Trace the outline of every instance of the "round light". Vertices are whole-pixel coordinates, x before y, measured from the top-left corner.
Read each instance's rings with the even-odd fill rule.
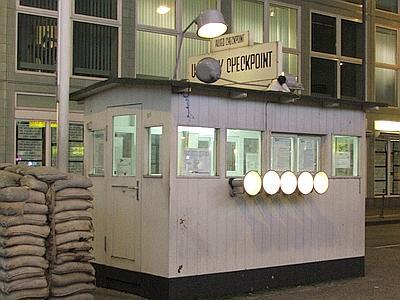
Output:
[[[326,192],[328,188],[329,184],[329,182],[327,174],[324,172],[319,172],[315,175],[314,180],[314,189],[318,194],[322,194]]]
[[[168,13],[170,10],[170,8],[166,6],[162,5],[158,7],[156,11],[158,14],[162,15]]]
[[[297,187],[297,179],[294,173],[290,171],[285,171],[281,176],[281,189],[284,194],[289,195],[294,193]]]
[[[280,185],[280,178],[277,172],[270,170],[264,175],[263,180],[263,187],[266,193],[270,195],[274,195],[275,194],[279,191]]]
[[[219,36],[223,34],[227,31],[227,26],[225,23],[224,18],[221,12],[215,9],[211,9],[205,11],[198,16],[195,21],[198,27],[197,36],[204,38],[214,38]]]
[[[250,171],[245,175],[243,185],[245,190],[248,195],[252,196],[257,195],[260,191],[262,187],[262,182],[261,177],[258,172],[254,171]]]
[[[306,195],[312,192],[314,186],[314,182],[313,177],[309,172],[303,172],[299,175],[298,180],[298,188],[301,193],[305,195]]]
[[[210,23],[203,25],[204,26],[198,28],[197,35],[200,37],[209,39],[214,38],[220,36],[226,32],[227,30],[227,25],[223,23]]]

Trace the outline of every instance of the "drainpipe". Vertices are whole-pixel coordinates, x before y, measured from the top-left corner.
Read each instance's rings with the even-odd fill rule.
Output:
[[[72,1],[68,0],[58,0],[58,21],[57,52],[57,122],[58,126],[57,145],[57,166],[61,172],[68,172],[69,128],[69,100],[70,78],[71,59],[70,48],[72,44],[71,23],[71,19]]]

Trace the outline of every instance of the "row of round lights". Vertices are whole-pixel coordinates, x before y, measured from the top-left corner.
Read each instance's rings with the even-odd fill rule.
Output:
[[[293,172],[289,171],[284,172],[280,177],[276,171],[271,170],[266,173],[262,180],[259,173],[255,171],[250,171],[245,175],[243,185],[246,193],[252,196],[257,195],[261,190],[262,187],[266,193],[270,195],[276,194],[280,188],[282,192],[287,195],[293,194],[298,187],[299,192],[305,195],[310,194],[314,189],[318,194],[322,194],[327,191],[329,184],[328,177],[325,172],[319,172],[313,177],[311,173],[307,172],[303,172],[297,177]]]

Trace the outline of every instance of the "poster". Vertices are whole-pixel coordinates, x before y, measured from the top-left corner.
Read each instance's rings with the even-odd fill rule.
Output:
[[[18,140],[17,143],[17,156],[23,160],[42,160],[42,154],[43,146],[42,148],[43,142],[40,140]]]
[[[70,124],[69,127],[69,140],[72,141],[83,141],[83,125],[81,124]]]
[[[18,122],[17,125],[17,133],[18,139],[28,139],[35,140],[42,139],[43,133],[43,128],[30,128],[28,122]]]
[[[273,169],[277,171],[282,171],[291,170],[291,138],[274,138],[273,141]]]
[[[374,172],[374,179],[377,180],[386,180],[386,167],[375,167]]]
[[[68,172],[71,173],[75,174],[79,174],[83,175],[83,162],[69,162],[68,168]]]
[[[299,171],[309,171],[313,172],[316,171],[317,166],[316,155],[316,145],[314,145],[318,142],[314,140],[311,140],[299,139],[298,151],[299,153]]]
[[[349,152],[336,152],[335,155],[335,168],[338,169],[347,169],[351,168],[351,153]]]
[[[376,140],[375,143],[375,152],[386,152],[386,147],[387,141],[381,140]]]
[[[184,175],[191,175],[195,174],[202,175],[211,175],[211,154],[209,149],[195,148],[185,148],[183,152],[184,158],[184,163],[183,167],[184,169],[182,173]]]
[[[247,173],[249,171],[254,170],[258,171],[259,169],[259,157],[258,153],[246,153],[246,158],[245,156],[246,162],[246,168],[245,173]]]
[[[374,193],[375,195],[379,195],[386,194],[386,181],[375,181],[374,188]]]
[[[375,166],[386,166],[386,153],[375,153],[375,155],[374,162]]]

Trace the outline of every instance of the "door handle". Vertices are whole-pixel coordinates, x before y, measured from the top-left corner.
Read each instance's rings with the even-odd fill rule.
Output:
[[[137,180],[136,185],[136,186],[120,185],[112,185],[112,187],[123,188],[130,190],[136,190],[136,197],[138,202],[139,200],[139,189],[140,191],[139,184],[139,180]]]

